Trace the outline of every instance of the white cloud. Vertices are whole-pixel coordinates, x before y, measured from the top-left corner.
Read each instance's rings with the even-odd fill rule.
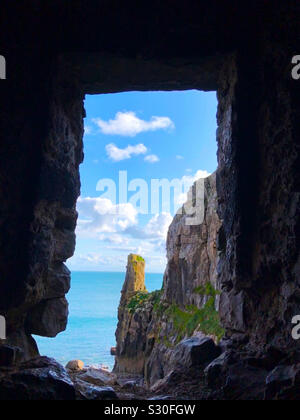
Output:
[[[170,213],[169,213],[163,212],[165,213],[158,214],[153,217],[148,223],[145,228],[145,232],[149,237],[156,238],[166,239],[169,227],[173,219],[173,218]]]
[[[176,155],[176,159],[179,160],[183,160],[184,158],[184,157],[180,155]]]
[[[148,272],[162,272],[166,265],[166,240],[169,227],[173,219],[169,212],[154,215],[143,227],[139,223],[137,210],[130,203],[115,205],[108,199],[101,198],[80,197],[78,203],[79,219],[77,229],[78,241],[76,254],[68,263],[73,270],[88,270],[125,271],[128,253],[137,253],[143,256],[146,260]],[[206,171],[200,170],[193,174],[184,175],[181,180],[191,186],[197,180],[211,175]],[[179,205],[186,203],[186,193],[177,199]],[[88,242],[82,240],[87,239],[97,240]]]
[[[159,243],[166,240],[169,227],[173,219],[170,213],[164,212],[152,217],[145,227],[142,228],[138,226],[130,226],[126,229],[125,233],[129,234],[132,237],[138,239],[150,239],[156,241],[155,243]]]
[[[92,198],[88,197],[84,198],[80,197],[77,203],[77,208],[80,215],[77,226],[77,235],[80,237],[103,239],[102,233],[116,233],[125,231],[128,228],[137,224],[137,210],[130,203],[115,205],[108,199],[100,198]],[[114,238],[118,241],[118,237],[112,236]]]
[[[135,146],[129,145],[126,148],[122,149],[118,148],[116,145],[111,143],[106,146],[106,151],[109,158],[116,162],[117,162],[128,159],[135,155],[136,156],[142,154],[146,154],[147,152],[147,148],[144,144],[139,144]]]
[[[129,241],[130,240],[123,235],[119,234],[114,234],[108,233],[110,234],[103,234],[98,237],[98,239],[102,241],[110,244],[124,246],[124,245],[128,245]]]
[[[158,156],[153,154],[154,155],[149,155],[144,158],[145,161],[151,163],[156,163],[160,161],[158,160],[160,160]]]
[[[205,170],[199,170],[193,175],[186,175],[182,177],[182,179],[183,181],[189,183],[191,187],[192,186],[194,182],[202,178],[206,178],[210,176],[212,174]]]
[[[70,269],[79,270],[103,270],[112,271],[117,269],[121,271],[126,270],[127,255],[104,255],[97,252],[90,252],[88,253],[83,253],[75,254],[72,258],[68,260],[68,265]]]
[[[105,121],[100,118],[93,119],[93,121],[100,129],[103,134],[110,135],[117,135],[133,137],[140,133],[150,131],[154,131],[162,129],[171,129],[175,127],[174,123],[172,121],[169,117],[161,117],[155,116],[151,117],[150,121],[146,121],[141,119],[137,117],[135,112],[130,111],[128,112],[119,112],[116,114],[114,119],[110,119],[109,121]]]

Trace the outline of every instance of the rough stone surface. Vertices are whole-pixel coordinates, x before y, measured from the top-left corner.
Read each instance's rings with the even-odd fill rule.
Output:
[[[6,345],[4,345],[0,347],[0,368],[3,367],[13,366],[19,363],[17,362],[21,360],[22,360],[23,354],[22,350],[19,348]]]
[[[219,289],[217,274],[216,270],[218,262],[217,247],[217,239],[219,230],[221,226],[221,222],[217,214],[217,206],[216,173],[207,178],[199,180],[193,187],[194,191],[198,185],[199,189],[203,188],[204,198],[203,204],[200,196],[199,202],[195,202],[196,192],[192,191],[188,202],[184,204],[187,210],[192,206],[197,207],[197,214],[203,215],[203,219],[198,223],[194,224],[195,213],[188,214],[186,210],[181,211],[181,214],[176,215],[168,231],[167,246],[167,256],[168,262],[164,277],[164,297],[166,301],[175,303],[181,307],[188,305],[195,305],[201,308],[206,298],[194,292],[196,288],[205,285],[208,281],[213,285],[215,289]]]
[[[121,299],[118,312],[118,318],[119,320],[116,335],[117,346],[116,353],[116,361],[114,371],[120,373],[126,373],[143,374],[145,357],[144,350],[146,338],[144,325],[149,323],[149,319],[146,312],[131,314],[128,308],[131,299],[138,293],[146,293],[145,280],[145,261],[140,256],[131,254],[128,258],[127,272],[124,285],[122,290]]]
[[[201,335],[201,324],[195,324],[195,330],[191,333],[186,332],[180,333],[174,326],[175,321],[167,311],[174,305],[180,310],[188,310],[189,305],[193,305],[201,310],[208,301],[209,297],[198,292],[199,287],[205,288],[208,283],[215,291],[217,287],[217,280],[216,269],[218,257],[217,252],[217,234],[221,224],[217,214],[216,175],[214,174],[205,179],[198,180],[190,191],[187,203],[175,217],[169,229],[167,244],[167,251],[168,263],[164,278],[163,291],[151,294],[131,313],[128,308],[128,304],[135,294],[131,294],[132,284],[128,279],[133,278],[130,264],[126,278],[119,309],[119,323],[117,333],[117,352],[115,372],[144,375],[147,384],[151,386],[165,377],[175,369],[183,367],[190,369],[196,366],[210,362],[220,354],[220,350],[215,344],[216,337],[209,338]],[[203,215],[200,221],[189,223],[195,214],[189,210],[192,206],[196,209],[197,215]],[[196,201],[198,185],[202,187],[201,200]],[[215,297],[215,311],[218,307],[219,295]],[[144,282],[138,289],[145,292]],[[159,308],[163,309],[161,314]]]
[[[96,401],[103,400],[117,400],[119,399],[116,393],[112,387],[103,387],[92,385],[83,381],[79,380],[77,380],[75,386],[76,386],[76,390],[79,395],[79,399],[88,400],[92,400]]]
[[[98,369],[90,368],[85,371],[84,372],[77,375],[77,378],[81,380],[97,386],[110,385],[115,385],[117,380],[117,376],[105,370],[102,369]]]
[[[214,342],[211,338],[203,336],[196,336],[184,340],[176,346],[174,350],[172,355],[172,359],[171,363],[175,366],[178,364],[186,368],[190,368],[201,365],[204,366],[211,362],[219,356],[220,356],[221,350]]]
[[[267,376],[266,381],[266,392],[265,397],[269,400],[295,400],[295,401],[300,399],[300,364],[298,364],[289,366],[285,365],[278,366]]]
[[[73,360],[69,362],[68,362],[66,366],[66,369],[72,371],[82,371],[84,368],[84,362],[83,362],[80,360]]]
[[[12,369],[4,371],[0,371],[0,386],[1,390],[0,395],[0,400],[75,400],[75,391],[74,386],[70,378],[64,368],[52,359],[44,357],[38,358],[20,365],[17,369]]]
[[[66,329],[68,317],[68,301],[64,298],[60,298],[58,299],[54,299],[42,301],[40,304],[35,307],[29,315],[26,325],[27,330],[34,334],[43,336],[48,337],[56,337],[58,333],[62,332]]]

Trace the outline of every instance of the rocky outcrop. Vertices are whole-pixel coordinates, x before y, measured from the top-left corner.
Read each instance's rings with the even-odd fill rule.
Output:
[[[224,332],[220,324],[217,311],[219,299],[216,271],[218,255],[216,246],[217,234],[221,224],[217,214],[216,178],[214,174],[208,178],[197,181],[189,193],[189,200],[175,217],[169,229],[167,244],[167,253],[168,261],[162,290],[151,293],[146,293],[144,283],[139,285],[139,291],[133,292],[134,276],[131,266],[132,256],[129,257],[128,267],[119,310],[119,323],[117,333],[117,354],[115,371],[136,374],[144,375],[147,384],[151,386],[170,374],[174,369],[191,368],[201,365],[205,366],[220,355],[220,350],[216,344],[222,336]],[[204,336],[209,334],[210,338]]]
[[[118,313],[118,325],[116,333],[116,340],[117,342],[115,372],[122,373],[143,374],[145,358],[144,348],[146,339],[144,325],[149,323],[149,319],[146,312],[140,313],[136,313],[135,308],[147,293],[145,285],[145,260],[140,256],[131,254],[128,258],[127,272],[125,282],[122,290],[120,303]]]
[[[221,223],[217,213],[218,204],[216,186],[216,173],[207,178],[198,180],[194,185],[188,195],[188,201],[175,217],[169,229],[167,241],[167,257],[168,261],[164,279],[164,299],[171,303],[175,303],[181,307],[189,305],[195,305],[200,308],[207,299],[207,298],[196,291],[209,282],[215,289],[219,289],[217,274],[218,255],[217,248],[217,238]]]
[[[5,401],[10,400],[75,400],[75,390],[74,385],[67,373],[65,369],[54,360],[46,357],[42,357],[22,364],[16,368],[11,368],[0,372],[0,399]]]

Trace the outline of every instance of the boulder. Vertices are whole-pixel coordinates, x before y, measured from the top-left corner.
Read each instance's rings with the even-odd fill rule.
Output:
[[[3,372],[0,371],[0,400],[71,400],[75,400],[75,390],[74,385],[64,368],[53,359],[45,357],[40,357],[25,363],[21,364],[18,368]]]
[[[66,365],[66,369],[72,371],[82,371],[84,368],[84,362],[83,362],[80,360],[73,360],[67,363],[69,364]]]
[[[179,383],[180,380],[182,376],[182,372],[175,370],[173,370],[167,374],[163,379],[158,380],[155,384],[151,386],[151,391],[156,393],[159,392],[163,392],[167,390],[171,387]]]
[[[219,356],[221,352],[220,348],[217,346],[211,338],[203,336],[196,336],[184,340],[179,343],[174,350],[172,357],[172,361],[174,365],[180,365],[185,367],[190,368],[194,366],[207,365]]]
[[[230,366],[235,364],[237,361],[237,357],[235,353],[231,350],[227,350],[214,360],[205,368],[204,373],[207,386],[212,389],[219,389],[225,384],[226,378],[226,373]]]
[[[117,383],[117,376],[105,370],[101,369],[89,368],[87,371],[82,373],[78,375],[78,379],[86,382],[96,386],[113,385]]]
[[[117,394],[116,393],[113,388],[109,387],[103,387],[92,385],[86,382],[81,380],[77,380],[75,383],[75,386],[79,399],[90,400],[117,400],[118,398]]]
[[[226,358],[226,353],[223,353],[223,354],[209,364],[204,371],[206,380],[208,387],[213,389],[217,388],[222,386],[221,385],[223,380],[222,371],[224,367]]]
[[[279,399],[288,400],[300,400],[300,364],[288,366],[284,365],[278,366],[267,376],[266,381],[267,388],[266,389],[265,399],[270,400],[281,400]]]

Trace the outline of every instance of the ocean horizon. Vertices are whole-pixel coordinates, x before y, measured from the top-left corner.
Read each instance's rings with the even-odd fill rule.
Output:
[[[83,361],[86,365],[105,365],[112,369],[114,365],[114,356],[110,356],[110,348],[116,345],[115,334],[118,320],[117,315],[121,292],[125,279],[126,272],[82,271],[73,271],[71,274],[71,289],[67,297],[69,304],[69,317],[67,329],[55,338],[47,338],[34,336],[37,342],[39,349],[41,355],[55,358],[59,362],[64,365],[70,360],[79,359]],[[146,273],[146,287],[149,292],[160,289],[163,282],[163,273]]]

